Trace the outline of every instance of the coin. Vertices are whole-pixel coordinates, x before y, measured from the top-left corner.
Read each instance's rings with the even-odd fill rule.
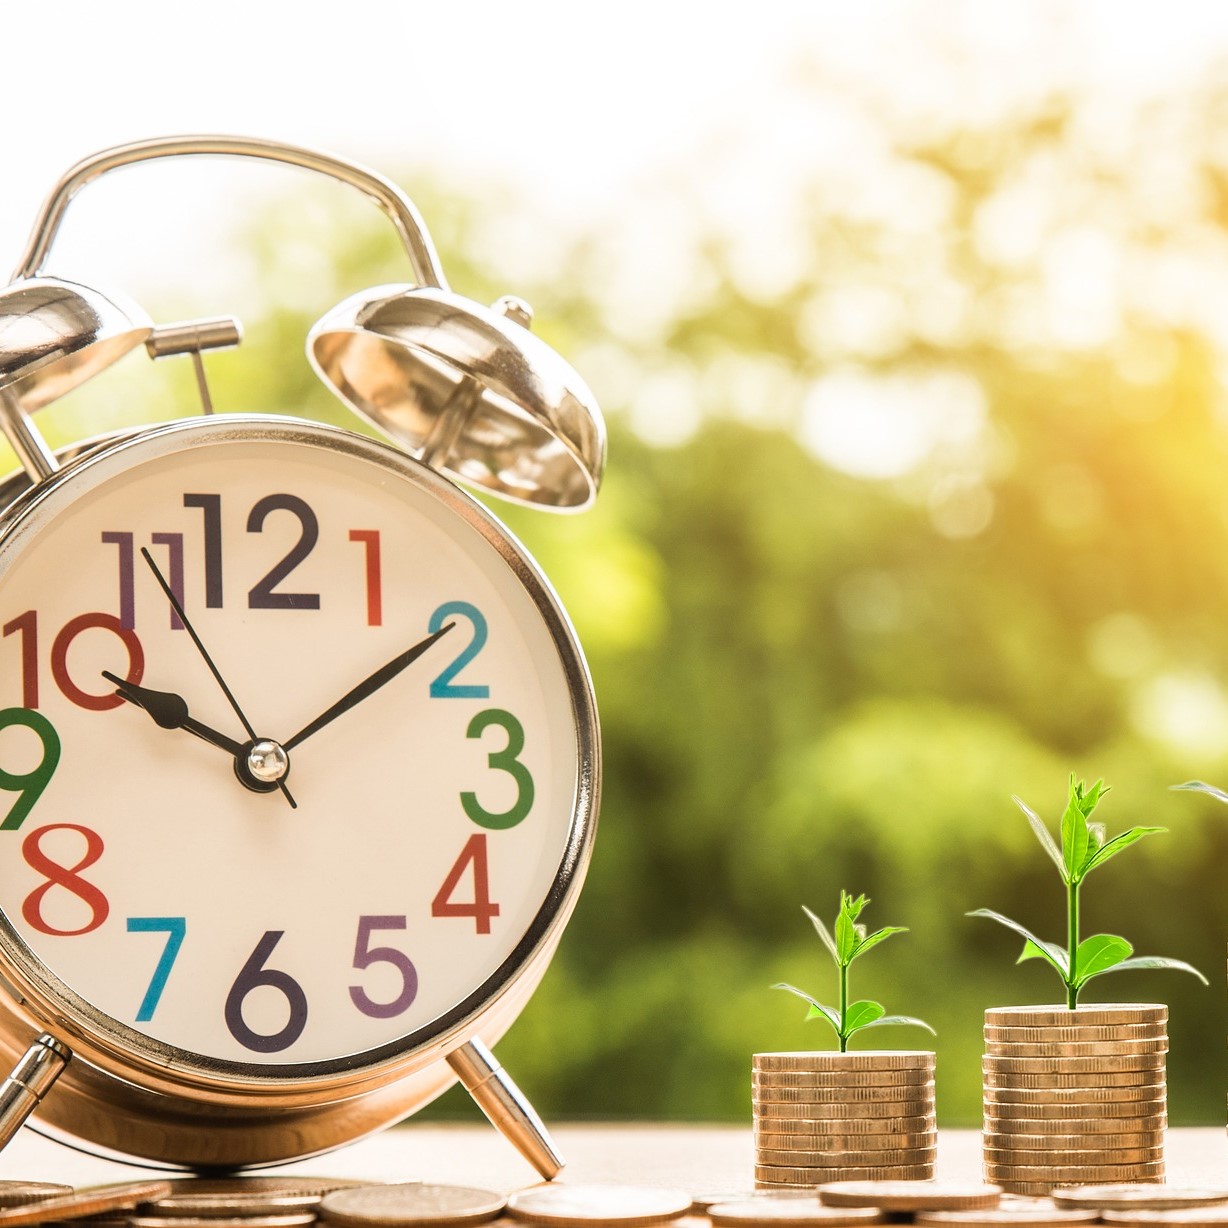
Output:
[[[1147,1147],[1117,1147],[1094,1149],[1075,1148],[1071,1149],[1051,1148],[1027,1150],[1011,1147],[997,1148],[986,1145],[983,1149],[984,1161],[1009,1165],[1084,1166],[1138,1164],[1163,1160],[1164,1148],[1161,1144]]]
[[[238,1214],[280,1214],[294,1209],[315,1208],[325,1195],[335,1190],[373,1184],[352,1179],[302,1177],[238,1177],[227,1179],[194,1178],[173,1180],[171,1192],[167,1196],[143,1205],[141,1214],[149,1216],[207,1218],[234,1216]]]
[[[313,1208],[281,1214],[250,1214],[240,1210],[228,1215],[216,1214],[198,1217],[180,1215],[170,1216],[152,1216],[140,1215],[130,1216],[124,1221],[129,1228],[304,1228],[315,1223],[317,1218]],[[95,1228],[96,1221],[91,1220],[89,1228]]]
[[[771,1101],[753,1105],[755,1119],[822,1121],[833,1120],[891,1120],[903,1118],[932,1116],[934,1111],[933,1089],[932,1085],[926,1094],[913,1099],[893,1101],[864,1101],[844,1100],[787,1102],[783,1101]]]
[[[1055,1189],[1051,1195],[1058,1206],[1093,1207],[1106,1211],[1120,1210],[1166,1210],[1228,1203],[1228,1188],[1170,1186],[1163,1183],[1138,1184],[1133,1183],[1121,1185],[1097,1185],[1066,1189]]]
[[[1153,1054],[1163,1054],[1169,1052],[1169,1044],[1166,1038],[1152,1038],[1146,1040],[1130,1041],[1020,1042],[986,1041],[986,1054],[997,1057],[1066,1059]]]
[[[789,1135],[802,1134],[833,1137],[843,1137],[852,1135],[873,1137],[882,1135],[905,1136],[933,1132],[936,1128],[936,1118],[932,1114],[907,1117],[871,1118],[844,1118],[813,1120],[801,1118],[784,1118],[760,1117],[754,1123],[756,1133]]]
[[[825,1182],[831,1182],[838,1172],[842,1180],[875,1184],[892,1182],[928,1181],[933,1177],[934,1163],[917,1165],[868,1167],[850,1167],[846,1169],[824,1170],[808,1167],[756,1165],[754,1170],[756,1181],[797,1186],[815,1187]]]
[[[934,1070],[936,1058],[933,1051],[865,1051],[839,1053],[834,1051],[761,1053],[753,1055],[752,1068],[761,1071],[809,1071],[896,1070],[913,1069]]]
[[[985,1118],[1030,1119],[1061,1119],[1074,1121],[1116,1119],[1135,1121],[1142,1119],[1162,1120],[1166,1114],[1166,1097],[1161,1094],[1148,1099],[1124,1101],[1087,1100],[1072,1099],[1068,1096],[1047,1102],[1024,1097],[1015,1100],[986,1096],[984,1102]]]
[[[766,1103],[778,1102],[815,1103],[828,1103],[837,1098],[842,1101],[877,1101],[885,1103],[896,1103],[933,1095],[934,1082],[931,1078],[926,1082],[914,1084],[836,1084],[829,1087],[816,1086],[808,1087],[752,1086],[752,1101]]]
[[[348,1228],[390,1228],[395,1225],[472,1224],[495,1218],[503,1211],[507,1200],[501,1195],[487,1190],[458,1186],[412,1182],[405,1183],[349,1187],[327,1193],[318,1205],[319,1216],[330,1223]]]
[[[1167,1056],[1163,1052],[1148,1053],[1084,1056],[1034,1056],[1022,1057],[987,1054],[982,1058],[983,1070],[1003,1073],[1034,1074],[1100,1074],[1156,1071],[1164,1068]]]
[[[1009,1147],[1018,1151],[1040,1150],[1047,1151],[1052,1148],[1063,1150],[1095,1149],[1101,1147],[1131,1148],[1135,1147],[1154,1148],[1163,1145],[1165,1135],[1163,1130],[1132,1133],[1047,1133],[1043,1132],[1025,1133],[985,1129],[983,1136],[986,1146]],[[1027,1123],[1032,1126],[1037,1123]]]
[[[116,1210],[127,1210],[170,1193],[171,1186],[169,1181],[147,1181],[82,1188],[69,1194],[41,1199],[34,1203],[0,1210],[0,1225],[14,1226],[80,1218]]]
[[[922,1164],[935,1160],[933,1147],[889,1150],[839,1151],[816,1150],[812,1151],[769,1149],[760,1147],[756,1149],[755,1159],[758,1164],[822,1168],[847,1167],[875,1167]]]
[[[819,1199],[827,1206],[873,1206],[885,1211],[971,1210],[995,1207],[1000,1203],[1002,1190],[994,1185],[923,1181],[863,1181],[831,1183],[819,1187]]]
[[[594,1184],[555,1184],[530,1188],[512,1195],[508,1201],[508,1213],[516,1219],[541,1224],[563,1225],[615,1224],[628,1228],[677,1218],[689,1212],[692,1200],[689,1193],[673,1189]]]
[[[936,1129],[923,1132],[842,1135],[774,1134],[759,1130],[754,1131],[757,1146],[781,1150],[818,1151],[828,1153],[861,1150],[882,1150],[926,1148],[935,1145],[937,1138]]]
[[[1170,1224],[1179,1224],[1187,1228],[1219,1228],[1228,1223],[1228,1206],[1217,1205],[1204,1207],[1185,1207],[1163,1210],[1103,1211],[1100,1218],[1106,1223],[1135,1225]]]
[[[739,1203],[754,1199],[804,1198],[808,1196],[806,1191],[790,1188],[783,1188],[779,1190],[752,1189],[730,1190],[692,1194],[691,1213],[706,1215],[710,1207],[718,1204]]]
[[[1017,1199],[1015,1203],[1008,1203],[1005,1197],[998,1207],[979,1211],[938,1211],[920,1212],[914,1217],[917,1224],[956,1225],[960,1228],[998,1228],[1002,1225],[1027,1225],[1031,1228],[1065,1228],[1065,1225],[1095,1222],[1099,1217],[1096,1211],[1057,1208],[1049,1199]]]
[[[982,1029],[985,1042],[1036,1043],[1114,1041],[1128,1041],[1151,1038],[1166,1038],[1167,1026],[1165,1022],[1140,1024],[1049,1026],[987,1025]]]
[[[709,1208],[708,1214],[715,1228],[752,1228],[756,1225],[767,1225],[771,1228],[806,1228],[810,1225],[821,1225],[825,1228],[838,1228],[842,1226],[879,1223],[883,1219],[876,1208],[839,1208],[823,1206],[815,1197],[795,1197],[783,1199],[762,1198],[716,1205]]]
[[[985,1163],[984,1171],[987,1178],[994,1182],[1034,1181],[1041,1177],[1053,1186],[1085,1181],[1091,1183],[1145,1181],[1160,1180],[1164,1174],[1163,1160],[1152,1163],[1059,1166],[1045,1164],[1029,1165]]]
[[[1165,1092],[1165,1080],[1134,1083],[1086,1082],[1092,1078],[1122,1080],[1138,1077],[1135,1072],[1101,1076],[1071,1076],[1069,1081],[1059,1076],[1037,1076],[1025,1075],[1001,1076],[988,1073],[984,1075],[984,1097],[986,1104],[993,1101],[1020,1102],[1027,1101],[1050,1102],[1072,1101],[1086,1103],[1097,1101],[1122,1101],[1155,1099]]]
[[[934,1068],[916,1068],[912,1069],[856,1069],[845,1071],[826,1070],[808,1071],[752,1071],[752,1086],[774,1087],[838,1088],[874,1086],[897,1086],[908,1087],[934,1081]]]
[[[73,1186],[55,1183],[12,1180],[1,1180],[0,1185],[0,1208],[23,1206],[53,1197],[73,1194]]]
[[[1059,1006],[1017,1007],[990,1008],[985,1011],[985,1026],[1071,1027],[1134,1024],[1157,1024],[1167,1022],[1168,1008],[1163,1004],[1099,1004],[1071,1009]]]

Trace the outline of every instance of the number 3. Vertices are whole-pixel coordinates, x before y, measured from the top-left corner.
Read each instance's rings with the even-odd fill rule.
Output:
[[[509,773],[517,784],[517,797],[511,808],[503,812],[490,812],[479,802],[475,793],[471,791],[461,792],[461,802],[467,816],[481,827],[494,830],[511,828],[519,823],[528,815],[534,800],[535,790],[532,776],[518,757],[524,748],[525,740],[523,727],[515,716],[503,709],[490,709],[479,713],[471,720],[466,732],[468,739],[480,738],[488,726],[497,725],[507,732],[507,745],[503,750],[489,752],[487,759],[490,768]]]

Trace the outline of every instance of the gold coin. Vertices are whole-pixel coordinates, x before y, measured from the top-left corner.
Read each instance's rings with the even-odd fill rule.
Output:
[[[223,1179],[199,1178],[173,1180],[171,1192],[165,1197],[142,1205],[142,1214],[148,1216],[198,1218],[232,1217],[239,1214],[280,1214],[293,1210],[316,1207],[325,1195],[339,1189],[373,1184],[356,1180],[306,1177],[238,1177]]]
[[[993,1057],[1059,1059],[1119,1056],[1134,1056],[1148,1054],[1165,1054],[1170,1050],[1167,1038],[1152,1038],[1138,1041],[1110,1041],[1029,1043],[986,1041],[986,1054]]]
[[[1178,1224],[1188,1228],[1219,1228],[1228,1223],[1228,1206],[1219,1205],[1203,1207],[1183,1207],[1166,1210],[1103,1211],[1101,1220],[1106,1223],[1134,1225]]]
[[[1024,1057],[987,1054],[982,1058],[982,1070],[1004,1073],[1033,1074],[1059,1074],[1063,1075],[1150,1072],[1163,1069],[1167,1056],[1162,1052],[1129,1054],[1109,1054],[1089,1056],[1032,1056]]]
[[[776,1190],[752,1189],[726,1190],[714,1192],[692,1193],[691,1214],[706,1215],[711,1206],[719,1204],[744,1202],[753,1199],[794,1198],[807,1197],[807,1192],[792,1188]]]
[[[997,1148],[986,1145],[983,1149],[983,1157],[986,1162],[1017,1166],[1102,1166],[1162,1162],[1165,1148],[1161,1145],[1145,1147],[1116,1147],[1096,1149],[1075,1148],[1071,1149],[1059,1148],[1025,1149],[1010,1147]]]
[[[803,1167],[825,1169],[855,1167],[871,1168],[932,1163],[935,1158],[933,1146],[890,1150],[874,1150],[833,1152],[821,1150],[809,1151],[756,1147],[755,1162],[762,1165]]]
[[[754,1054],[751,1068],[763,1072],[843,1072],[855,1070],[905,1070],[910,1069],[934,1071],[936,1056],[932,1051],[867,1050],[842,1053],[831,1051],[809,1052],[780,1052]]]
[[[752,1086],[783,1087],[835,1088],[871,1086],[892,1086],[909,1087],[934,1081],[934,1069],[909,1069],[826,1071],[752,1071]]]
[[[1166,1022],[1145,1024],[1050,1026],[986,1026],[982,1029],[985,1042],[1026,1043],[1070,1043],[1131,1041],[1149,1039],[1164,1039],[1168,1036]]]
[[[1156,1099],[1165,1093],[1165,1080],[1157,1081],[1147,1072],[1125,1072],[1098,1076],[1092,1075],[1065,1076],[1051,1075],[1002,1075],[986,1072],[984,1076],[984,1099],[987,1104],[992,1099],[1011,1101],[1034,1100],[1043,1102],[1049,1100],[1095,1101]]]
[[[690,1210],[692,1199],[690,1194],[679,1190],[615,1185],[556,1183],[522,1190],[508,1199],[508,1214],[517,1219],[534,1223],[565,1226],[599,1224],[621,1225],[627,1228],[678,1218]]]
[[[799,1118],[785,1118],[759,1117],[754,1120],[755,1134],[774,1135],[806,1135],[830,1137],[897,1137],[929,1133],[936,1129],[936,1120],[933,1114],[907,1117],[806,1120]]]
[[[904,1118],[929,1117],[935,1113],[932,1087],[925,1096],[899,1101],[872,1101],[850,1100],[782,1102],[774,1101],[753,1104],[753,1115],[756,1120],[786,1121],[791,1120],[830,1121],[888,1121]]]
[[[875,1208],[838,1208],[823,1206],[815,1197],[761,1198],[715,1205],[707,1210],[714,1228],[754,1228],[758,1225],[764,1225],[768,1228],[807,1228],[811,1225],[820,1225],[824,1228],[881,1223],[882,1217]]]
[[[71,1195],[73,1191],[73,1186],[56,1183],[9,1180],[1,1180],[0,1185],[0,1208],[24,1206],[50,1198]]]
[[[1166,1097],[1162,1094],[1149,1099],[1122,1101],[1058,1098],[1047,1102],[1023,1096],[1016,1099],[1007,1099],[995,1094],[984,1098],[983,1107],[985,1118],[1028,1119],[1062,1119],[1072,1121],[1118,1119],[1130,1122],[1151,1121],[1162,1124],[1166,1114]]]
[[[1052,1196],[1057,1205],[1063,1206],[1099,1208],[1103,1211],[1168,1210],[1186,1207],[1200,1207],[1228,1203],[1228,1188],[1171,1186],[1164,1183],[1100,1185],[1054,1190]]]
[[[318,1207],[320,1217],[330,1223],[347,1228],[392,1228],[399,1225],[476,1224],[495,1218],[503,1211],[507,1201],[502,1195],[482,1189],[449,1185],[410,1182],[393,1184],[354,1186],[325,1194]]]
[[[1009,1147],[1019,1151],[1056,1149],[1071,1150],[1123,1147],[1127,1148],[1142,1147],[1152,1148],[1162,1146],[1166,1133],[1162,1130],[1131,1133],[1073,1133],[1016,1132],[987,1129],[983,1133],[984,1146]]]
[[[883,1211],[974,1210],[994,1207],[999,1204],[1002,1191],[993,1185],[922,1180],[881,1182],[871,1181],[840,1182],[823,1185],[819,1191],[820,1202],[832,1206],[873,1206]]]
[[[171,1188],[170,1181],[147,1181],[104,1185],[80,1189],[68,1194],[45,1198],[29,1204],[0,1209],[0,1225],[14,1226],[72,1219],[101,1214],[111,1211],[128,1210],[169,1193]]]
[[[1164,1163],[1160,1161],[1155,1163],[1058,1166],[1045,1164],[1029,1165],[985,1163],[984,1173],[989,1180],[998,1182],[1035,1181],[1042,1179],[1054,1185],[1059,1185],[1085,1181],[1089,1183],[1145,1181],[1161,1180],[1164,1175]]]
[[[881,1184],[885,1182],[928,1181],[933,1177],[934,1164],[930,1162],[925,1164],[896,1166],[851,1167],[843,1169],[821,1169],[805,1166],[773,1166],[756,1164],[754,1170],[756,1182],[813,1187],[832,1181],[837,1178],[851,1182],[866,1182]]]
[[[934,1081],[915,1084],[839,1084],[828,1087],[787,1087],[758,1085],[752,1086],[752,1100],[766,1103],[777,1102],[800,1102],[831,1103],[835,1101],[877,1101],[887,1103],[898,1103],[910,1100],[916,1101],[933,1095]]]
[[[937,1138],[936,1128],[923,1132],[843,1135],[785,1134],[773,1134],[755,1130],[756,1146],[783,1151],[814,1151],[832,1154],[850,1151],[878,1151],[926,1148],[934,1146]]]
[[[1072,1010],[1061,1006],[1013,1007],[991,1008],[986,1010],[984,1020],[986,1026],[1067,1027],[1099,1026],[1113,1026],[1127,1024],[1162,1024],[1168,1020],[1168,1007],[1163,1004],[1136,1004],[1098,1004],[1078,1007]]]
[[[915,1217],[916,1224],[951,1225],[960,1228],[998,1228],[1002,1225],[1027,1225],[1031,1228],[1063,1228],[1067,1225],[1095,1222],[1099,1217],[1095,1210],[1060,1209],[1048,1198],[1017,1198],[1010,1200],[1005,1196],[997,1208],[978,1211],[938,1211],[918,1213]]]
[[[240,1209],[229,1215],[215,1214],[199,1217],[181,1215],[167,1216],[138,1215],[130,1216],[125,1221],[129,1228],[303,1228],[316,1223],[317,1219],[314,1208],[279,1214],[248,1213]],[[91,1220],[89,1228],[95,1228],[96,1221]]]

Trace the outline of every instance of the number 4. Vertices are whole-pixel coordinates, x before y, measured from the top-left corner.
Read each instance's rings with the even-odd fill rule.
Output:
[[[499,905],[491,901],[490,897],[486,833],[477,833],[470,837],[434,899],[432,903],[431,915],[435,917],[472,917],[475,921],[477,934],[491,934],[490,919],[499,915]],[[473,882],[473,897],[471,901],[455,901],[451,898],[468,866],[472,866]]]

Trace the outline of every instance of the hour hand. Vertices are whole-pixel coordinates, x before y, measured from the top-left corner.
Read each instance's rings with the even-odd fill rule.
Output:
[[[145,710],[159,727],[170,730],[182,729],[237,757],[243,749],[240,744],[190,716],[187,703],[179,694],[147,688],[123,679],[104,670],[101,675],[116,686],[116,694],[126,701]]]

